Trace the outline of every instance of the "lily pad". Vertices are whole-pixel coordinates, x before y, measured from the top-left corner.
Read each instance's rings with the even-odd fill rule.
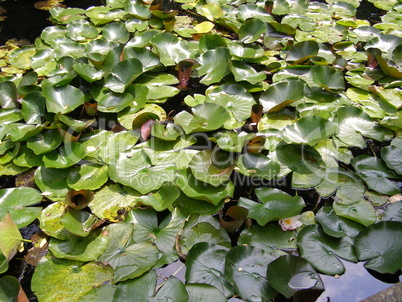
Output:
[[[282,294],[288,299],[294,296],[295,300],[299,294],[306,294],[302,292],[307,292],[316,298],[321,294],[324,289],[324,285],[319,275],[311,265],[302,258],[290,255],[284,255],[268,264],[268,269],[267,274],[270,285]]]
[[[83,237],[75,236],[67,240],[60,240],[55,238],[51,238],[49,245],[49,249],[55,257],[59,258],[75,260],[86,262],[96,260],[106,249],[108,245],[109,241],[107,236],[107,232],[103,232],[99,230],[90,233],[87,237]]]
[[[402,266],[402,255],[400,251],[402,248],[399,238],[401,237],[401,222],[393,221],[384,221],[372,225],[363,230],[355,239],[356,250],[359,260],[364,261],[368,260],[365,264],[366,268],[371,269],[383,274],[387,273],[392,274],[397,272]]]
[[[195,178],[191,173],[190,169],[186,169],[179,172],[177,178],[175,182],[180,189],[189,197],[196,199],[207,201],[217,206],[223,199],[233,196],[234,189],[234,185],[232,181],[229,181],[218,186],[213,186],[209,184],[200,181]]]
[[[67,240],[75,236],[69,232],[63,225],[61,222],[61,218],[64,214],[68,206],[65,202],[54,202],[45,208],[41,213],[39,218],[40,226],[41,230],[46,234],[52,237],[62,240]]]
[[[230,112],[231,112],[238,122],[241,122],[251,117],[251,109],[254,104],[256,104],[255,100],[252,96],[246,89],[241,86],[237,84],[232,84],[230,85],[222,85],[212,89],[208,89],[206,92],[206,102],[218,104],[225,108]]]
[[[316,221],[320,224],[323,229],[325,233],[333,237],[338,238],[345,236],[356,237],[364,228],[362,225],[356,222],[349,219],[337,216],[332,207],[328,206],[324,206],[324,207],[320,209],[317,213],[315,217]]]
[[[305,206],[305,202],[301,197],[295,196],[291,196],[281,190],[274,188],[261,187],[261,188],[254,189],[258,199],[261,203],[242,197],[239,200],[238,205],[248,209],[249,213],[248,217],[256,220],[258,224],[262,226],[269,222],[298,215]]]
[[[38,299],[45,301],[50,301],[60,299],[67,301],[79,301],[80,297],[91,290],[93,287],[100,286],[104,283],[112,281],[113,275],[113,269],[99,262],[92,262],[86,263],[79,261],[63,259],[59,259],[50,254],[42,259],[35,269],[31,285],[34,292]]]
[[[23,240],[21,234],[10,213],[7,213],[4,217],[0,222],[0,233],[2,240],[0,244],[0,250],[3,256],[9,260],[14,257],[20,247]]]
[[[337,128],[335,124],[321,117],[317,116],[308,116],[306,117],[300,118],[297,122],[285,128],[283,132],[283,137],[286,143],[290,143],[307,144],[312,146],[323,140],[332,136],[337,132]]]
[[[351,160],[351,163],[360,177],[362,178],[369,188],[381,194],[387,195],[391,195],[399,193],[400,191],[399,187],[392,181],[390,179],[398,178],[399,177],[389,170],[385,163],[382,159],[375,157],[371,157],[367,155],[360,155]]]
[[[91,210],[93,214],[102,219],[107,219],[111,221],[116,222],[121,221],[125,219],[125,215],[130,208],[136,206],[136,199],[141,196],[138,192],[130,188],[126,187],[116,184],[112,184],[105,186],[95,194],[94,193],[94,198],[88,206]]]
[[[284,108],[290,104],[304,97],[304,83],[300,80],[293,80],[289,80],[283,81],[272,85],[261,95],[259,101],[263,107],[264,111],[272,112],[276,112]]]
[[[118,224],[112,224],[107,227],[107,230],[109,238],[109,244],[104,253],[100,256],[98,260],[108,264],[114,269],[115,273],[113,279],[113,283],[137,277],[141,275],[153,267],[157,260],[159,251],[156,246],[149,241],[144,241],[136,243],[132,240],[133,229],[134,225],[129,223],[120,223]]]
[[[185,286],[190,300],[188,301],[199,302],[203,302],[207,300],[212,300],[215,302],[226,302],[227,298],[225,297],[221,291],[220,291],[215,287],[211,285],[205,284],[186,284]]]
[[[118,63],[111,69],[111,73],[106,77],[105,86],[111,90],[116,93],[123,93],[128,86],[141,74],[143,73],[143,67],[141,61],[135,58],[132,58],[125,60]]]
[[[13,220],[19,228],[26,226],[39,217],[42,208],[38,206],[36,207],[28,207],[40,203],[42,199],[41,193],[37,190],[33,188],[25,187],[15,187],[17,188],[0,189],[0,219],[3,219],[8,213],[12,215]]]
[[[183,283],[177,278],[171,275],[165,283],[157,292],[154,296],[149,299],[150,302],[157,302],[166,299],[170,299],[173,301],[181,302],[185,302],[189,301],[189,297],[185,287]]]
[[[253,246],[238,246],[231,249],[226,256],[225,269],[225,275],[228,280],[232,282],[237,294],[243,299],[247,301],[254,300],[267,301],[274,298],[276,296],[277,292],[268,282],[266,275],[268,264],[277,258],[263,249],[257,248]]]
[[[276,149],[276,155],[279,161],[280,161],[287,166],[292,170],[300,174],[312,174],[316,173],[323,168],[323,163],[322,158],[318,151],[312,147],[308,145],[298,144],[280,144]]]
[[[176,261],[179,257],[176,250],[176,239],[180,230],[183,226],[186,217],[177,209],[174,210],[159,223],[157,217],[157,213],[149,208],[147,209],[139,209],[131,211],[125,222],[133,223],[135,226],[133,234],[133,238],[136,242],[149,241],[153,242],[163,254],[158,260],[157,266],[161,266]]]
[[[204,103],[196,106],[192,108],[193,115],[192,115],[186,111],[182,111],[174,116],[174,122],[181,126],[187,134],[194,132],[201,131],[205,132],[215,130],[219,128],[230,118],[229,114],[224,107],[217,104],[211,103]]]
[[[230,247],[230,239],[228,233],[216,219],[207,215],[193,214],[188,217],[186,222],[183,227],[177,244],[180,249],[180,254],[187,255],[192,247],[199,242],[207,242],[211,244],[218,244],[221,246]]]
[[[54,86],[50,84],[43,86],[43,92],[42,92],[46,99],[46,107],[49,112],[66,114],[72,111],[79,106],[84,104],[85,100],[85,95],[79,89],[69,85]]]
[[[362,148],[365,148],[366,144],[365,140],[362,136],[368,137],[374,139],[378,141],[383,141],[385,132],[380,126],[376,123],[365,113],[359,108],[350,106],[338,108],[336,119],[334,121],[338,126],[339,131],[336,135],[339,139],[348,146],[354,146]]]
[[[331,275],[338,275],[345,272],[345,268],[342,263],[338,258],[339,257],[343,259],[356,262],[357,260],[352,240],[348,237],[336,238],[330,236],[324,233],[318,225],[309,225],[302,229],[297,236],[298,241],[297,242],[300,252],[300,256],[307,261],[314,267],[321,272]]]
[[[238,245],[248,245],[263,249],[268,252],[276,258],[282,255],[286,255],[285,250],[294,250],[298,247],[296,247],[295,235],[291,232],[285,232],[281,229],[279,225],[268,224],[264,226],[254,225],[251,228],[243,230],[240,234],[238,241]]]
[[[69,169],[59,169],[47,168],[41,165],[35,172],[35,182],[36,184],[43,193],[41,194],[58,201],[60,200],[64,200],[65,196],[68,192],[67,181],[67,177],[71,170]]]
[[[386,146],[381,149],[381,155],[386,164],[389,168],[393,170],[400,175],[402,175],[402,149],[396,146]]]
[[[229,250],[228,248],[218,245],[212,244],[205,242],[196,243],[189,252],[186,262],[186,282],[191,284],[195,283],[208,284],[217,288],[228,298],[232,296],[234,292],[233,287],[225,277],[223,272],[225,268],[225,259]]]
[[[221,81],[224,77],[230,73],[230,71],[228,63],[230,59],[230,53],[227,47],[218,47],[215,49],[209,50],[202,54],[198,61],[200,62],[201,66],[197,69],[200,76],[204,76],[201,81],[202,84],[209,85]]]
[[[332,168],[326,170],[325,176],[323,180],[316,188],[317,192],[323,197],[326,198],[333,194],[336,191],[335,201],[342,204],[352,204],[357,202],[361,200],[365,191],[365,188],[362,181],[358,177],[357,175],[352,172],[346,171],[342,169],[338,168]]]
[[[77,191],[82,190],[94,190],[98,189],[105,184],[108,179],[108,169],[107,165],[88,164],[84,164],[73,168],[67,178],[67,183],[69,187]]]
[[[357,222],[365,226],[373,224],[377,219],[375,211],[373,207],[370,202],[364,199],[362,199],[356,203],[343,205],[339,203],[334,203],[333,206],[334,210],[337,215]]]
[[[216,187],[228,181],[233,170],[233,166],[226,163],[227,160],[225,158],[223,163],[220,163],[219,160],[214,160],[214,154],[212,150],[204,150],[194,155],[189,165],[193,176],[200,181],[208,183]]]

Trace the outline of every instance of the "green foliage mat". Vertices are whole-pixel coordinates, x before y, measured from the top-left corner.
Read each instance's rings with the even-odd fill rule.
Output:
[[[107,0],[106,5],[84,9],[55,7],[50,10],[52,26],[45,28],[33,45],[19,47],[11,42],[1,48],[0,108],[0,177],[16,180],[15,187],[0,189],[0,274],[12,274],[9,265],[22,246],[21,228],[37,224],[44,234],[25,244],[27,262],[35,266],[31,287],[39,301],[127,301],[135,297],[139,301],[225,301],[235,296],[245,301],[267,301],[279,295],[299,301],[316,298],[325,289],[319,274],[340,275],[346,271],[340,259],[354,262],[366,261],[366,267],[381,273],[396,274],[402,267],[401,227],[402,97],[402,4],[397,1],[370,1],[385,12],[376,24],[356,18],[361,2],[354,0],[317,2],[304,0],[244,1],[211,0],[207,1],[177,0],[173,2],[131,0]],[[186,264],[185,280],[173,276],[157,287],[157,269],[180,259]],[[0,295],[4,301],[12,301],[18,293],[18,282],[12,275],[0,278]]]

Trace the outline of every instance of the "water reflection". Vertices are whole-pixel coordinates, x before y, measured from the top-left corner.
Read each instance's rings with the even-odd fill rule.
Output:
[[[338,279],[334,277],[325,275],[321,275],[325,288],[325,290],[317,300],[317,302],[355,302],[360,301],[381,291],[392,286],[395,283],[402,279],[400,275],[400,277],[395,276],[386,282],[393,282],[391,283],[383,282],[372,275],[365,269],[362,262],[356,263],[351,263],[346,261],[342,261],[346,269],[346,273],[340,276]]]
[[[325,290],[315,302],[357,302],[367,298],[385,289],[390,287],[395,283],[402,281],[402,276],[392,275],[380,275],[375,277],[367,271],[363,265],[363,262],[355,263],[351,263],[343,260],[342,262],[346,269],[346,273],[337,278],[326,275],[320,275],[325,286]],[[173,275],[185,283],[185,264],[179,260],[163,268],[157,270],[157,285],[159,286],[172,275]],[[233,298],[228,301],[233,302],[244,301],[242,300]],[[287,300],[282,297],[278,300],[285,302]],[[381,277],[386,277],[386,280],[380,281]]]

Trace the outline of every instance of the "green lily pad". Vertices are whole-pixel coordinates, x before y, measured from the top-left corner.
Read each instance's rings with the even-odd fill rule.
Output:
[[[5,302],[17,301],[17,300],[19,296],[20,288],[21,286],[19,281],[16,277],[8,275],[0,278],[0,299]]]
[[[136,202],[149,206],[153,207],[157,211],[161,211],[165,210],[179,197],[180,193],[179,189],[172,183],[164,183],[158,191],[152,193],[148,193],[147,195],[139,197]]]
[[[225,268],[225,276],[233,285],[238,295],[243,299],[247,301],[252,300],[268,301],[276,296],[277,292],[268,282],[266,275],[268,264],[277,258],[263,249],[257,248],[253,246],[236,246],[229,251],[226,257]]]
[[[41,207],[28,207],[40,203],[42,199],[41,193],[37,190],[33,188],[25,187],[18,187],[14,188],[0,189],[0,219],[3,219],[9,212],[12,216],[14,221],[19,228],[26,226],[39,217],[39,215],[42,209]]]
[[[402,255],[400,251],[402,248],[400,240],[401,236],[401,222],[393,221],[384,221],[372,225],[363,230],[356,238],[355,241],[356,250],[359,260],[364,261],[368,260],[364,266],[369,269],[371,269],[383,274],[388,273],[392,274],[397,272],[402,266]]]
[[[108,169],[107,165],[88,164],[84,164],[73,168],[67,178],[67,183],[68,187],[73,189],[77,191],[82,190],[94,190],[98,189],[105,184],[108,179]]]
[[[294,250],[298,247],[296,247],[295,235],[291,232],[287,232],[283,231],[279,225],[268,224],[264,226],[254,225],[251,228],[243,230],[240,234],[238,241],[238,245],[248,245],[263,249],[268,252],[276,258],[282,255],[286,255],[287,253],[281,250]]]
[[[246,153],[239,156],[236,163],[240,173],[247,176],[256,177],[264,179],[271,180],[275,178],[279,174],[280,170],[280,165],[276,162],[270,159],[266,156],[262,154],[256,153]]]
[[[285,142],[290,143],[307,144],[312,146],[323,140],[332,136],[337,132],[337,128],[335,124],[321,117],[317,116],[308,116],[301,118],[295,123],[290,126],[286,127],[283,132],[283,137]]]
[[[109,238],[109,244],[106,250],[98,259],[98,260],[108,264],[113,268],[115,273],[113,279],[113,283],[137,277],[141,275],[153,267],[157,260],[159,251],[155,245],[148,241],[144,241],[136,243],[132,240],[133,229],[134,225],[129,223],[121,223],[117,224],[111,224],[106,228]]]
[[[118,283],[117,285],[106,284],[99,287],[94,288],[81,297],[80,302],[91,302],[98,301],[100,302],[105,300],[110,301],[126,301],[130,299],[135,296],[138,300],[142,301],[146,301],[154,294],[156,286],[156,280],[157,278],[155,270],[150,270],[149,272],[144,274],[139,277]]]
[[[105,86],[114,92],[119,93],[123,93],[128,86],[141,74],[143,73],[143,67],[141,61],[135,58],[132,58],[125,60],[118,63],[111,69],[111,73],[106,77]]]
[[[224,199],[233,196],[234,188],[234,184],[230,181],[229,181],[218,186],[213,186],[198,180],[194,177],[189,169],[179,171],[177,178],[175,182],[178,187],[189,197],[210,202],[215,205],[217,205]]]
[[[51,151],[56,149],[61,143],[63,141],[63,137],[57,129],[51,129],[43,131],[39,134],[28,139],[27,143],[27,147],[31,149],[36,155],[44,154]]]
[[[229,85],[222,85],[212,89],[208,89],[206,92],[206,103],[214,103],[220,105],[225,108],[230,112],[231,112],[238,122],[242,122],[247,119],[251,117],[251,109],[254,104],[256,104],[255,100],[252,96],[246,89],[241,86],[237,84],[233,84]]]
[[[98,70],[94,67],[88,64],[82,63],[76,63],[73,67],[76,72],[86,81],[90,83],[100,80],[103,76],[104,75],[102,71]]]
[[[347,205],[348,204],[352,204],[360,201],[364,194],[365,188],[362,181],[358,177],[357,175],[352,172],[346,171],[340,168],[332,168],[326,170],[325,176],[323,180],[316,188],[317,192],[323,197],[326,198],[333,194],[336,190],[336,195],[335,199],[338,203]]]
[[[359,223],[366,226],[373,224],[377,219],[375,211],[372,205],[366,199],[362,199],[356,203],[343,205],[339,203],[334,203],[333,206],[335,212],[338,216],[350,219]]]
[[[45,113],[45,101],[46,103],[44,96],[40,92],[34,91],[26,95],[21,101],[21,113],[24,119],[27,124],[41,124]]]
[[[292,170],[300,174],[312,174],[317,173],[318,170],[322,169],[323,162],[321,156],[316,149],[308,145],[296,144],[280,144],[276,149],[276,155],[279,161],[280,161],[287,166]]]
[[[85,147],[80,143],[68,143],[70,144],[65,144],[60,147],[56,150],[44,154],[43,159],[44,164],[46,168],[54,168],[59,169],[68,168],[76,164],[86,156]]]
[[[252,18],[245,21],[242,25],[239,30],[239,37],[242,42],[247,44],[250,43],[254,42],[261,38],[262,34],[266,32],[267,31],[267,27],[266,23],[259,19]]]
[[[9,260],[14,257],[21,245],[23,239],[19,230],[10,213],[7,213],[4,217],[0,222],[0,233],[2,240],[0,244],[0,250],[3,256]]]
[[[181,302],[185,302],[189,301],[189,296],[183,283],[177,278],[173,276],[169,277],[165,284],[160,288],[154,296],[149,299],[150,302],[157,302],[166,299],[170,299],[173,301]]]
[[[318,54],[319,50],[319,46],[317,42],[315,41],[302,41],[291,46],[288,51],[287,54],[286,61],[293,62],[295,62],[292,64],[300,64],[309,59],[312,58]]]
[[[59,259],[50,254],[41,260],[35,269],[31,285],[34,292],[38,299],[45,301],[49,301],[61,299],[65,301],[79,301],[80,297],[91,290],[94,287],[101,286],[103,283],[112,281],[113,275],[113,269],[99,262],[92,262],[86,263],[79,261],[63,259]]]
[[[248,217],[256,220],[258,224],[262,226],[271,221],[278,220],[298,215],[305,206],[305,202],[301,197],[295,196],[291,196],[281,190],[274,188],[259,187],[261,188],[254,189],[258,199],[261,203],[242,197],[239,200],[238,205],[248,209],[249,213]]]
[[[218,129],[230,118],[229,114],[224,107],[217,104],[211,103],[205,103],[196,106],[192,108],[193,115],[192,115],[186,111],[182,111],[174,116],[174,122],[181,126],[184,130],[186,134],[197,132],[201,131],[206,132]]]
[[[336,238],[326,235],[318,225],[309,225],[302,229],[297,236],[297,244],[299,248],[301,257],[307,261],[320,272],[331,275],[337,275],[344,273],[345,269],[342,263],[338,258],[339,257],[343,259],[356,262],[357,260],[352,240],[348,237]]]
[[[206,85],[208,85],[219,82],[227,75],[230,73],[229,65],[230,55],[228,48],[224,47],[218,47],[215,49],[209,50],[202,54],[198,60],[201,65],[197,70],[200,76],[204,76],[200,82]]]
[[[368,137],[374,139],[378,141],[383,141],[385,132],[384,132],[383,128],[373,121],[370,117],[359,108],[350,106],[346,106],[338,109],[336,118],[334,121],[338,126],[339,131],[336,135],[339,139],[348,146],[354,146],[362,148],[365,148],[366,144],[365,139],[361,136]]]
[[[266,77],[265,73],[261,71],[257,72],[252,66],[245,63],[246,62],[238,61],[231,61],[231,63],[229,66],[230,70],[234,77],[237,82],[244,81],[246,81],[253,85],[261,83],[266,79]]]
[[[219,291],[216,287],[206,284],[186,284],[185,286],[190,300],[188,301],[199,302],[203,302],[207,300],[212,300],[215,302],[226,302],[227,298],[225,297],[221,291]]]
[[[77,41],[83,42],[87,40],[88,39],[93,39],[97,37],[100,31],[101,30],[88,21],[83,19],[78,19],[73,21],[66,26],[67,31],[66,35],[70,37],[72,40]]]
[[[119,156],[115,165],[109,166],[109,176],[114,181],[133,188],[143,194],[149,193],[150,191],[157,190],[166,182],[171,182],[175,180],[176,176],[176,167],[174,164],[170,164],[157,166],[152,166],[149,159],[143,151],[138,149],[125,154],[124,153]]]
[[[284,255],[269,263],[267,273],[269,284],[287,298],[291,298],[292,296],[295,301],[299,295],[304,296],[306,292],[312,291],[310,295],[318,297],[324,289],[323,283],[319,275],[311,265],[303,259],[299,257],[290,255]]]
[[[120,154],[128,151],[132,149],[137,142],[139,138],[139,133],[132,131],[120,131],[122,132],[115,133],[106,137],[95,137],[94,139],[99,147],[99,155],[103,161],[110,165],[115,165],[118,159]]]
[[[220,163],[218,158],[216,159],[212,156],[215,155],[212,150],[203,150],[194,155],[189,165],[193,176],[200,181],[208,183],[216,187],[228,181],[233,170],[233,166],[226,163],[227,159],[225,158],[223,159],[223,163]]]
[[[135,206],[137,198],[141,196],[141,194],[134,190],[128,187],[121,186],[117,184],[111,184],[104,187],[94,194],[94,198],[88,205],[92,212],[94,214],[101,219],[107,219],[113,222],[121,221],[125,219],[125,215],[130,208]]]
[[[232,286],[224,275],[225,263],[225,259],[229,249],[225,247],[205,242],[196,243],[189,252],[186,262],[186,283],[195,283],[208,284],[213,286],[220,290],[227,298],[232,296],[234,292]]]
[[[49,112],[65,114],[70,112],[81,105],[83,105],[85,101],[85,95],[79,89],[69,85],[55,86],[48,84],[43,87],[43,95],[46,99],[46,107]]]
[[[159,123],[152,124],[151,135],[162,140],[171,141],[175,141],[178,137],[182,135],[183,133],[182,129],[177,125],[173,123],[167,123],[166,125]]]
[[[178,242],[178,246],[180,247],[180,254],[187,255],[192,247],[199,242],[207,242],[212,244],[216,244],[221,246],[230,247],[230,240],[229,236],[227,232],[219,222],[214,218],[208,215],[192,214],[187,219],[186,223],[185,223]]]
[[[85,211],[78,210],[73,208],[69,208],[62,216],[60,221],[67,230],[73,234],[78,236],[85,237],[89,235],[92,229],[93,225],[95,225],[98,221],[97,217],[94,215]]]
[[[145,48],[135,47],[126,47],[124,50],[124,58],[126,59],[135,58],[139,60],[142,64],[142,65],[144,72],[154,69],[159,66],[161,65],[160,61],[158,56],[149,50]]]
[[[165,66],[171,66],[176,64],[183,60],[188,59],[192,57],[190,50],[185,41],[181,40],[176,36],[170,33],[165,33],[161,32],[154,35],[151,40],[152,45],[156,48],[157,52],[158,52],[161,63]]]
[[[398,177],[387,167],[385,162],[381,159],[376,157],[371,157],[367,155],[360,155],[351,160],[351,163],[360,177],[362,178],[369,188],[381,194],[387,195],[391,195],[399,193],[400,191],[399,187],[392,181],[389,178],[393,179]]]
[[[0,83],[0,90],[1,94],[0,101],[0,106],[3,108],[14,108],[16,107],[17,95],[17,88],[14,82],[9,81],[5,81]]]
[[[381,156],[385,162],[388,167],[393,170],[400,175],[402,175],[402,149],[396,146],[386,146],[382,148],[381,149]]]
[[[402,200],[400,200],[398,201],[387,205],[387,206],[383,212],[381,213],[381,217],[382,221],[398,221],[402,222]]]
[[[124,23],[122,22],[116,21],[118,22],[114,22],[106,24],[102,29],[102,33],[104,38],[109,41],[112,41],[124,44],[125,43],[129,40],[130,36],[130,34],[127,30]]]
[[[158,266],[176,261],[178,257],[175,244],[177,236],[184,223],[186,217],[177,209],[174,210],[159,223],[158,221],[157,214],[153,209],[139,209],[131,211],[125,222],[135,223],[135,230],[134,228],[133,238],[136,242],[149,241],[153,242],[164,255],[158,259]]]
[[[239,133],[231,131],[228,131],[224,132],[220,132],[216,134],[216,141],[219,147],[220,148],[228,152],[234,152],[238,153],[242,152],[242,151],[245,146],[247,141],[251,140],[255,135],[251,133],[248,133],[243,131]]]
[[[312,67],[311,71],[313,78],[314,82],[319,85],[330,91],[335,90],[344,90],[345,88],[344,79],[341,71],[332,67],[321,65],[316,65]]]
[[[41,211],[39,218],[40,227],[43,232],[48,235],[55,238],[62,240],[67,240],[75,236],[69,232],[63,225],[61,221],[61,218],[64,214],[68,206],[65,202],[56,202],[51,204]]]
[[[324,206],[324,207],[320,209],[317,213],[315,217],[316,221],[320,224],[323,229],[325,233],[333,237],[338,238],[345,236],[356,237],[364,228],[362,225],[356,222],[349,219],[338,216],[334,211],[332,207],[328,206]]]
[[[265,111],[271,112],[275,112],[279,111],[287,106],[292,103],[304,97],[304,83],[300,80],[290,79],[285,81],[279,82],[272,85],[261,95],[259,100]]]
[[[59,258],[75,260],[86,262],[95,260],[105,251],[107,247],[109,242],[106,232],[102,232],[101,230],[90,232],[90,234],[86,237],[75,236],[67,240],[61,240],[54,238],[50,238],[49,249],[55,257]]]

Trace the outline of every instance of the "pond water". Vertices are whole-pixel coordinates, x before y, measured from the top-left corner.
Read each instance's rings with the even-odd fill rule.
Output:
[[[317,302],[357,302],[370,296],[391,286],[395,283],[402,280],[401,276],[375,276],[366,270],[361,262],[356,264],[344,261],[347,273],[337,278],[331,276],[321,275],[323,281],[326,289],[318,299]],[[8,12],[4,14],[8,17],[4,22],[0,22],[0,45],[3,45],[10,38],[27,39],[32,42],[40,33],[44,27],[51,25],[47,19],[50,14],[46,11],[36,10],[33,5],[34,1],[30,0],[7,0],[1,2],[1,6]],[[177,261],[158,271],[158,285],[162,284],[165,278],[174,275],[178,278],[184,281],[185,277],[185,267],[183,262]],[[68,6],[85,8],[97,4],[102,4],[102,0],[72,0],[63,2]],[[366,19],[374,19],[379,16],[373,15],[373,8],[371,4],[364,1],[366,5]],[[229,301],[230,302],[241,301],[234,298]],[[278,301],[288,301],[283,298]]]
[[[385,277],[387,282],[383,282],[372,275],[366,270],[363,263],[351,263],[343,260],[342,262],[346,269],[346,273],[336,278],[328,275],[320,275],[325,285],[325,290],[315,302],[358,302],[392,286],[395,282],[402,281],[402,276],[393,275],[387,276],[377,276],[384,279]],[[157,286],[161,285],[168,277],[173,275],[184,282],[185,280],[185,265],[179,260],[161,269],[157,270],[158,281]],[[243,301],[233,297],[229,302]],[[279,301],[281,302],[289,301],[284,298]]]

